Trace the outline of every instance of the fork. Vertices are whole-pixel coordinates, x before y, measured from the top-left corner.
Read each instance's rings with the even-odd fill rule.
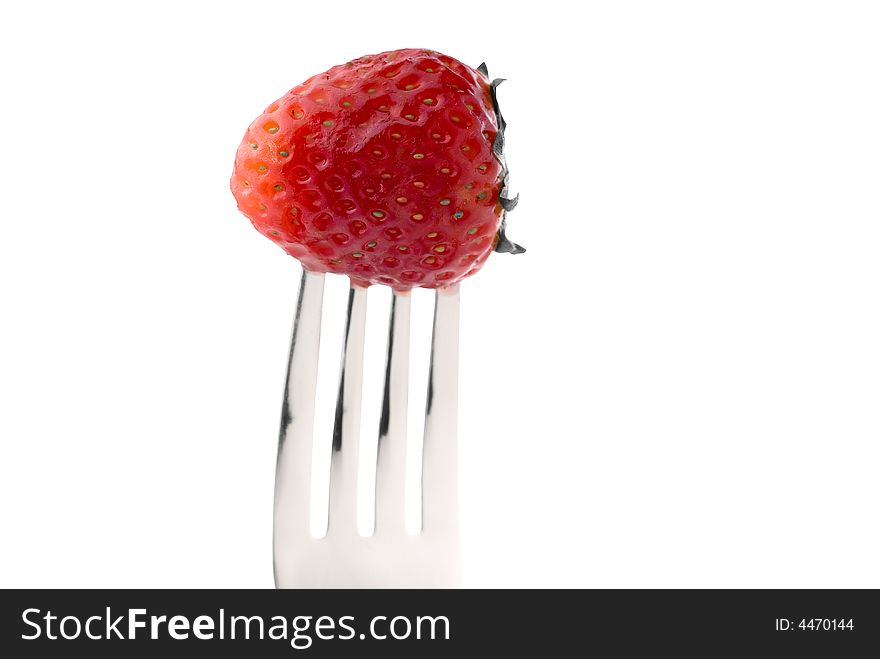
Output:
[[[327,533],[322,539],[311,536],[309,519],[312,453],[319,348],[325,274],[304,270],[298,295],[282,411],[275,484],[273,553],[275,585],[279,588],[375,588],[456,587],[460,580],[457,474],[458,334],[460,297],[458,284],[436,290],[424,429],[422,471],[422,524],[419,534],[409,535],[405,527],[404,500],[411,299],[408,291],[393,291],[376,465],[375,523],[372,535],[360,536],[357,526],[357,480],[367,289],[353,282],[349,290],[340,375],[332,440]]]

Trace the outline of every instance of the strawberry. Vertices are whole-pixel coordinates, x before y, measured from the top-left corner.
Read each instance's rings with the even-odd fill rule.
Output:
[[[504,215],[517,201],[506,197],[507,172],[502,155],[504,121],[497,109],[494,91],[500,80],[489,82],[485,65],[475,70],[452,58],[430,50],[406,49],[362,57],[313,76],[270,105],[249,127],[237,152],[231,186],[239,208],[259,230],[312,271],[346,274],[361,285],[384,284],[400,289],[449,286],[478,271],[493,250],[517,253],[525,250],[505,239]]]

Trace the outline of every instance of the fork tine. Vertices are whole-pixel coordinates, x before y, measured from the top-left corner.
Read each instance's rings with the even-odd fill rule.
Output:
[[[405,529],[405,459],[408,393],[411,297],[408,291],[395,292],[392,298],[384,389],[377,450],[376,494],[376,509],[375,532],[403,533]]]
[[[309,537],[309,498],[316,387],[324,286],[324,275],[303,270],[294,320],[283,403],[276,471],[274,513],[274,549],[276,584],[279,578],[280,561],[289,560],[292,546],[303,537]]]
[[[357,534],[357,479],[362,389],[367,289],[352,283],[349,293],[341,372],[333,434],[331,460],[328,534],[340,530]]]
[[[460,299],[458,284],[444,289],[438,289],[436,293],[425,425],[422,468],[422,532],[430,534],[444,534],[451,538],[458,538],[457,440],[459,322]]]

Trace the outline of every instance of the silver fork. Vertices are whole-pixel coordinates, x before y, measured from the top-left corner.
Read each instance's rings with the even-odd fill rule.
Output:
[[[422,470],[422,528],[416,536],[408,534],[404,523],[405,456],[409,364],[410,296],[406,291],[392,294],[384,388],[378,440],[374,534],[359,536],[357,525],[357,478],[367,289],[352,284],[349,293],[340,379],[332,441],[328,530],[323,539],[311,536],[309,519],[313,433],[324,282],[324,274],[303,271],[296,310],[282,414],[276,474],[274,520],[274,574],[277,588],[346,588],[455,587],[460,578],[457,481],[457,423],[459,288],[455,285],[436,291],[424,432]]]

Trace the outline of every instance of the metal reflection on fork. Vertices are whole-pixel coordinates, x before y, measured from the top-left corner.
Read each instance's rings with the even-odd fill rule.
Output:
[[[353,284],[349,293],[342,362],[332,442],[328,531],[324,538],[313,538],[309,522],[312,449],[324,281],[324,274],[303,271],[296,311],[282,413],[275,487],[274,536],[274,571],[277,588],[410,587],[457,587],[460,575],[457,482],[457,411],[459,292],[458,284],[436,291],[425,419],[422,470],[422,526],[419,535],[408,535],[404,522],[405,456],[409,363],[410,293],[393,292],[377,456],[375,528],[372,536],[360,536],[357,527],[357,478],[367,289]]]

